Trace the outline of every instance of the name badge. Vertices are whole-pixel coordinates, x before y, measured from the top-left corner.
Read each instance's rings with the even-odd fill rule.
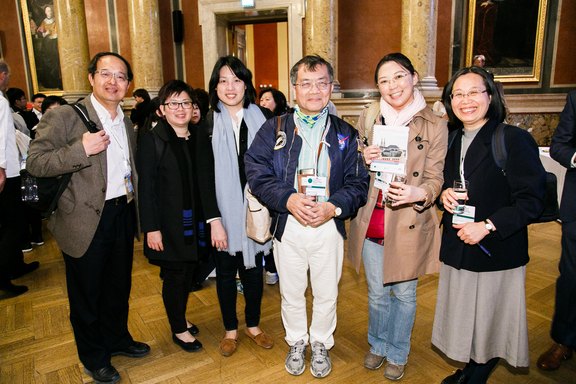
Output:
[[[465,205],[464,208],[463,212],[458,214],[453,214],[452,220],[452,224],[463,224],[476,221],[475,220],[475,206]]]
[[[308,196],[326,196],[326,192],[327,178],[319,176],[301,176],[301,185],[305,191],[304,193]]]
[[[385,172],[381,172],[377,171],[375,176],[374,187],[380,189],[384,193],[386,193],[391,182],[393,174]]]
[[[131,172],[128,173],[124,175],[124,183],[126,191],[126,194],[128,203],[132,201],[134,197],[134,189],[131,178]]]

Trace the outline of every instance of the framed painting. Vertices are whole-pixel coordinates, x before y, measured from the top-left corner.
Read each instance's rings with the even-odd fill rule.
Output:
[[[61,94],[63,90],[60,62],[58,50],[58,29],[54,9],[53,0],[21,0],[22,15],[29,61],[32,82],[34,93],[42,92],[48,94]]]
[[[492,73],[499,82],[538,82],[540,77],[542,61],[547,4],[547,0],[469,0],[468,9],[468,19],[466,61],[467,66],[473,65],[474,57],[484,61],[484,67]]]

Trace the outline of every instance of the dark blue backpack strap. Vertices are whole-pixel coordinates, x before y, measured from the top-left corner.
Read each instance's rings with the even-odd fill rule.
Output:
[[[506,124],[500,123],[493,132],[491,146],[493,157],[496,164],[503,172],[506,175],[506,169],[507,153],[505,137],[505,130]]]

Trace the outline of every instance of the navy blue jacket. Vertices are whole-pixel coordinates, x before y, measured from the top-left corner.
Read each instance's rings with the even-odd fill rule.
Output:
[[[294,114],[280,116],[267,120],[258,132],[245,156],[245,169],[248,183],[252,191],[271,212],[272,220],[271,230],[277,240],[281,240],[289,212],[286,206],[289,196],[296,192],[294,184],[302,142],[302,138],[295,134]],[[333,115],[329,115],[329,128],[326,138],[330,163],[329,192],[330,190],[329,202],[342,209],[342,214],[334,219],[339,233],[346,239],[344,220],[355,215],[360,207],[366,204],[369,181],[369,177],[358,149],[358,133],[351,125]],[[286,145],[275,151],[277,122],[277,118],[281,118],[281,129],[286,135]]]

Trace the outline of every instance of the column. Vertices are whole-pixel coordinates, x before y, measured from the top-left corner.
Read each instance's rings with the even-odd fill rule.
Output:
[[[334,71],[334,86],[333,97],[339,97],[340,93],[340,85],[338,81],[338,48],[338,0],[308,0],[307,3],[305,19],[305,55],[318,54],[332,64]]]
[[[88,67],[90,59],[89,55],[84,0],[54,0],[54,8],[58,31],[58,50],[59,54],[63,89],[63,96],[69,101],[75,101],[91,92],[91,88],[88,78]]]
[[[420,84],[423,90],[437,90],[438,88],[435,76],[436,44],[437,12],[437,0],[402,0],[402,38],[401,49],[404,54],[409,57],[420,76]]]
[[[158,0],[128,0],[129,27],[131,43],[132,57],[131,64],[134,74],[134,88],[145,88],[154,98],[163,84],[162,64],[160,34],[160,28]]]

